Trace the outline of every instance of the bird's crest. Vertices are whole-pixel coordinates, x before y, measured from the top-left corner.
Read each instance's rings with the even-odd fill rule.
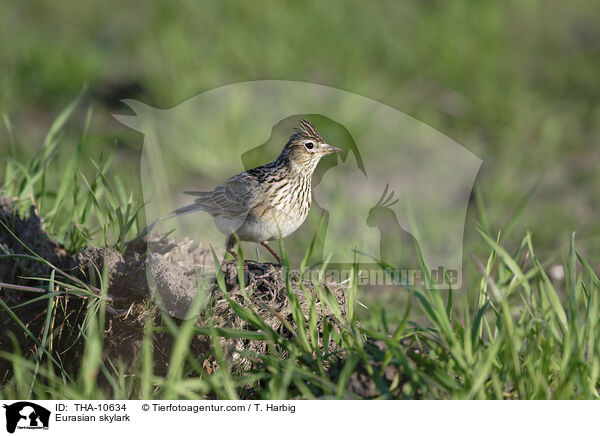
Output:
[[[304,119],[299,121],[299,126],[295,128],[295,132],[293,136],[300,137],[317,141],[321,143],[325,143],[325,141],[310,122]]]

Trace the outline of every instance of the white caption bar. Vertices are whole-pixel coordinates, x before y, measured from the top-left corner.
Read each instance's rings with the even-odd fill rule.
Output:
[[[235,401],[16,401],[0,401],[4,408],[0,412],[0,424],[9,434],[22,435],[32,434],[32,430],[45,429],[48,434],[74,435],[81,436],[83,432],[111,432],[115,434],[135,433],[162,434],[175,431],[203,434],[216,430],[219,434],[262,435],[277,433],[288,435],[313,433],[324,434],[391,434],[453,434],[469,435],[544,434],[578,434],[596,427],[596,402],[472,401]]]

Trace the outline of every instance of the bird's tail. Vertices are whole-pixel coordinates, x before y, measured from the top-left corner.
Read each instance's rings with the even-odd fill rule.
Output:
[[[203,208],[199,198],[196,202],[182,207],[177,209],[172,212],[169,217],[179,216],[185,214],[203,210]],[[205,192],[195,191],[185,191],[184,194],[191,195],[199,197],[204,197],[205,195],[210,193]]]
[[[171,215],[173,216],[177,216],[182,215],[193,212],[202,210],[202,206],[199,204],[195,203],[177,209],[172,212]]]

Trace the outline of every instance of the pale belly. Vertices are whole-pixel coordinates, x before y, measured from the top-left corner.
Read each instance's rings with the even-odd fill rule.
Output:
[[[308,182],[308,190],[304,184],[303,189],[291,187],[289,191],[297,191],[302,192],[302,197],[298,196],[293,199],[291,205],[289,201],[279,206],[272,205],[266,208],[263,203],[258,202],[255,207],[251,208],[241,223],[237,223],[235,232],[241,240],[245,241],[260,242],[277,240],[280,237],[284,238],[292,233],[300,227],[306,218],[310,208],[311,198],[310,182]]]
[[[306,218],[308,210],[305,214],[299,213],[294,215],[286,214],[276,210],[273,210],[268,212],[261,217],[256,217],[252,215],[248,215],[244,223],[236,232],[241,240],[248,241],[259,242],[277,240],[280,236],[284,238],[292,233],[300,227]]]

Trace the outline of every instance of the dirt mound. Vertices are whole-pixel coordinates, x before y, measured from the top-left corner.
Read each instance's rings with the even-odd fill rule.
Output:
[[[69,253],[44,231],[42,222],[33,206],[26,215],[17,214],[10,200],[0,196],[0,219],[11,232],[0,226],[0,250],[6,255],[32,255],[28,248],[48,262],[44,263],[18,256],[0,258],[0,281],[9,286],[1,286],[3,300],[12,307],[18,307],[13,311],[35,336],[42,337],[48,301],[30,302],[38,295],[9,287],[17,285],[47,289],[47,282],[23,277],[47,278],[53,270],[66,283],[82,282],[99,292],[103,271],[108,281],[108,314],[104,340],[106,357],[133,366],[143,340],[145,323],[149,316],[156,325],[163,325],[163,316],[169,316],[179,324],[200,290],[204,302],[201,313],[197,317],[197,326],[257,330],[256,326],[239,317],[231,308],[229,300],[254,310],[268,326],[283,337],[292,337],[295,325],[284,276],[280,267],[256,262],[244,262],[244,288],[240,288],[237,263],[227,262],[220,265],[226,289],[226,294],[219,287],[215,278],[217,269],[210,250],[188,239],[177,241],[153,234],[131,241],[123,253],[107,248],[87,247],[77,253]],[[77,370],[83,347],[81,339],[77,333],[85,316],[88,300],[72,293],[67,285],[60,288],[64,292],[53,313],[53,352],[60,354],[73,370]],[[238,339],[221,339],[221,344],[232,370],[248,370],[261,363],[247,359],[248,354],[265,352],[266,342],[262,340]],[[5,311],[0,311],[0,350],[14,351],[11,336],[17,338],[19,347],[26,352],[35,352],[35,344]],[[154,338],[155,374],[165,374],[173,341],[169,334],[155,333]],[[192,340],[191,349],[196,356],[207,356],[203,367],[210,373],[217,367],[209,337],[198,335]],[[303,283],[296,277],[291,277],[291,288],[304,314],[308,314],[313,287],[311,283]],[[345,315],[346,302],[344,286],[329,283],[327,288],[340,307],[341,315]],[[317,329],[321,330],[325,319],[335,327],[339,321],[327,307],[320,306],[318,312]],[[11,369],[5,360],[0,365],[0,385]]]

